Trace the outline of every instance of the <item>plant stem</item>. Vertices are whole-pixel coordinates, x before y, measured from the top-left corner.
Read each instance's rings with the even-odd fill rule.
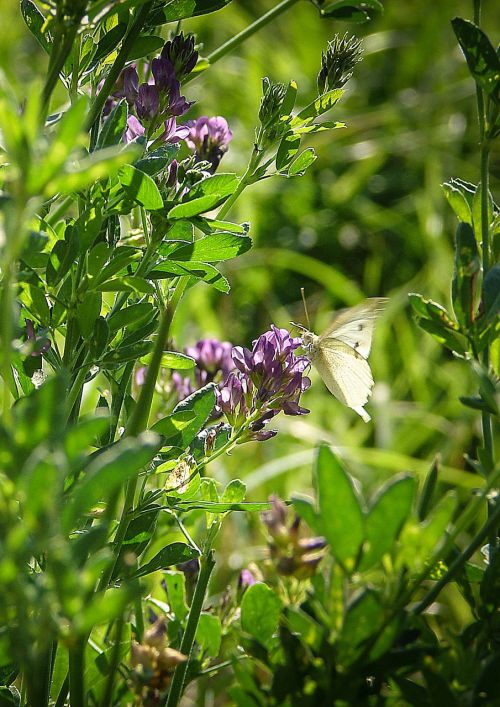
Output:
[[[298,0],[284,0],[243,30],[226,42],[206,57],[211,65],[232,51],[267,24],[298,2]],[[196,74],[193,75],[193,79],[196,75]]]
[[[187,656],[188,660],[180,664],[176,667],[166,702],[166,707],[177,707],[181,698],[186,674],[198,624],[210,577],[215,565],[213,555],[213,551],[210,547],[200,559],[200,571],[192,601],[186,626],[180,647],[180,652]]]
[[[54,61],[50,67],[49,71],[42,94],[42,115],[44,120],[48,110],[51,96],[64,65],[73,47],[73,44],[79,28],[79,22],[74,22],[67,32],[63,34],[63,40],[62,45]],[[54,41],[54,49],[56,44]]]
[[[112,703],[115,679],[117,674],[120,661],[120,654],[121,642],[124,625],[124,614],[122,613],[119,617],[116,623],[115,635],[115,639],[112,652],[107,680],[103,698],[101,702],[102,707],[109,707]]]
[[[497,504],[489,516],[487,521],[481,530],[475,536],[471,542],[452,563],[443,577],[437,581],[421,602],[413,609],[413,613],[418,614],[422,613],[437,597],[442,589],[455,577],[458,572],[488,537],[492,531],[494,531],[500,519],[500,504]]]
[[[133,412],[126,425],[124,436],[137,436],[147,427],[153,396],[166,340],[168,336],[175,311],[187,284],[188,277],[180,277],[173,294],[162,315],[151,360],[147,371],[145,383],[142,387]],[[127,481],[124,503],[121,516],[114,540],[114,553],[115,561],[110,563],[107,570],[102,575],[99,584],[99,590],[106,590],[115,569],[130,521],[130,512],[133,508],[137,484],[137,477]]]
[[[146,2],[139,8],[129,29],[123,41],[119,52],[104,82],[102,89],[96,97],[92,105],[87,119],[86,128],[89,131],[98,119],[106,101],[114,86],[127,60],[131,48],[141,31],[153,5],[153,2]]]
[[[263,152],[259,150],[254,146],[248,165],[245,172],[241,178],[236,189],[220,209],[217,215],[218,220],[222,220],[230,210],[233,205],[247,186],[251,185],[253,175],[263,157]]]
[[[85,692],[84,683],[85,661],[84,656],[86,644],[86,638],[77,637],[75,645],[69,649],[69,683],[70,701],[71,707],[85,707]]]

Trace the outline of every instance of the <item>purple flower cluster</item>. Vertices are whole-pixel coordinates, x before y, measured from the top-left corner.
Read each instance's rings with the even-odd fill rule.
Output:
[[[229,342],[221,342],[216,339],[204,339],[199,341],[194,346],[185,348],[185,353],[196,360],[195,381],[194,385],[189,377],[183,377],[176,371],[172,376],[172,380],[180,401],[198,389],[217,378],[224,382],[228,375],[235,367],[231,354],[233,347]]]
[[[153,59],[150,65],[146,66],[146,72],[151,74],[147,80],[141,82],[136,65],[132,64],[122,71],[114,91],[104,110],[104,115],[109,112],[117,100],[125,98],[131,109],[124,138],[125,142],[129,142],[145,135],[149,138],[163,126],[163,131],[159,137],[166,142],[177,142],[188,135],[188,126],[177,126],[176,119],[185,114],[191,105],[181,93],[180,81],[193,70],[199,56],[194,47],[194,37],[181,34],[166,42],[159,57]]]
[[[294,352],[301,344],[301,338],[293,338],[287,330],[274,327],[255,340],[251,351],[242,347],[235,347],[232,352],[232,358],[237,370],[230,373],[218,390],[218,404],[232,426],[239,429],[251,415],[257,417],[249,426],[248,433],[242,441],[253,439],[262,441],[276,435],[275,431],[264,429],[266,423],[281,411],[288,415],[302,415],[310,412],[299,404],[301,394],[310,387],[310,379],[303,374],[310,364],[306,356],[296,356]]]
[[[187,145],[195,154],[198,160],[203,161],[208,161],[211,165],[211,173],[215,172],[232,138],[232,133],[225,118],[221,116],[217,116],[210,118],[206,116],[201,116],[200,118],[186,123],[189,131],[185,139]]]
[[[288,415],[303,415],[310,412],[299,404],[301,394],[310,387],[310,380],[304,373],[311,363],[305,356],[296,356],[294,352],[301,344],[301,338],[293,338],[287,330],[273,327],[254,341],[252,351],[242,347],[234,347],[228,342],[220,342],[215,339],[205,339],[184,350],[196,360],[195,382],[175,371],[172,376],[173,384],[180,401],[210,381],[218,382],[216,414],[223,413],[231,426],[237,430],[243,427],[252,415],[252,420],[239,442],[251,440],[263,441],[274,436],[277,432],[265,429],[266,423],[281,411]]]

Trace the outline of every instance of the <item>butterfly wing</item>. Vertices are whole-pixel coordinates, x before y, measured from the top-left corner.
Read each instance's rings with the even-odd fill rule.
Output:
[[[341,402],[359,414],[366,423],[371,419],[368,413],[363,409],[369,397],[374,383],[370,367],[365,358],[353,348],[344,342],[334,339],[323,339],[315,351],[312,361],[330,392]]]
[[[320,337],[320,346],[330,340],[342,342],[366,359],[370,352],[375,320],[387,301],[385,298],[369,298],[357,306],[341,310],[335,314],[332,323]]]

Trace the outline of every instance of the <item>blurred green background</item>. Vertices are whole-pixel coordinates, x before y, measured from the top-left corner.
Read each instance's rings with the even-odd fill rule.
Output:
[[[331,397],[316,374],[303,402],[312,411],[308,417],[280,419],[278,437],[265,443],[247,444],[213,465],[212,471],[222,482],[239,475],[247,481],[251,499],[309,490],[312,452],[319,439],[332,443],[354,474],[370,489],[397,472],[412,471],[423,476],[437,452],[442,456],[442,479],[468,493],[476,483],[464,460],[464,453],[474,453],[479,431],[479,416],[459,403],[458,396],[472,394],[476,384],[464,363],[454,358],[415,325],[408,305],[407,292],[416,291],[449,306],[455,221],[439,185],[454,175],[477,184],[479,169],[474,87],[449,23],[455,14],[471,18],[472,2],[451,0],[395,2],[388,0],[383,15],[367,25],[348,25],[320,18],[312,4],[302,1],[186,87],[187,98],[197,100],[191,115],[224,115],[235,135],[219,171],[243,172],[251,150],[263,75],[282,82],[296,79],[302,106],[313,99],[322,50],[335,33],[352,32],[364,39],[364,60],[357,67],[345,99],[334,109],[331,118],[347,122],[347,129],[322,133],[309,140],[319,158],[307,176],[290,180],[272,178],[245,191],[231,216],[250,223],[255,248],[226,269],[233,289],[226,297],[199,285],[188,293],[174,325],[179,348],[206,336],[215,336],[246,346],[272,323],[286,327],[291,319],[305,324],[299,289],[304,286],[315,331],[327,326],[333,309],[355,303],[364,296],[388,296],[391,301],[377,328],[371,360],[376,384],[369,410],[374,420],[368,425]],[[16,2],[0,0],[3,31],[0,57],[5,73],[25,91],[43,73],[47,61],[23,25]],[[184,24],[183,29],[196,32],[205,56],[276,4],[273,0],[236,0],[222,11]],[[256,555],[246,540],[235,544],[224,559],[234,570]],[[495,44],[500,12],[498,4],[485,1],[483,24]],[[498,152],[492,155],[492,190],[497,192],[500,164]],[[228,534],[254,521],[239,516],[225,526]]]

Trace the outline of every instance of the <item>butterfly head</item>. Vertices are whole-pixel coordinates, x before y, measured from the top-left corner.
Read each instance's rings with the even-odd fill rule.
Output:
[[[302,347],[305,349],[306,353],[309,353],[315,344],[318,338],[316,335],[305,327],[301,325],[291,322],[291,324],[301,331]]]

